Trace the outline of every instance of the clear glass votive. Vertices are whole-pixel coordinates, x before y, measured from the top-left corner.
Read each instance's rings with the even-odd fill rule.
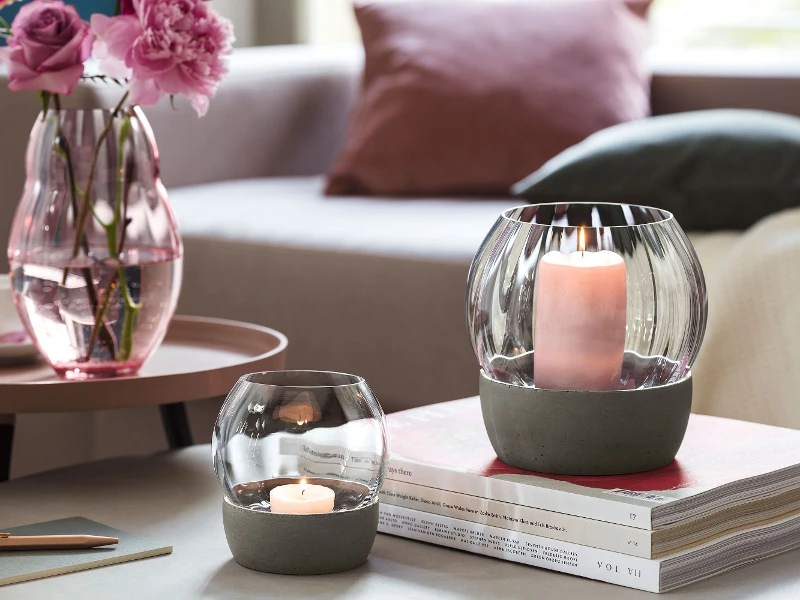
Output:
[[[343,373],[315,371],[277,371],[245,375],[234,385],[221,410],[211,439],[214,468],[227,500],[237,506],[271,513],[270,493],[279,486],[291,496],[289,512],[308,513],[353,511],[377,503],[388,456],[388,433],[382,408],[363,378]],[[323,487],[334,491],[333,508],[316,509],[313,491],[325,492]],[[304,499],[309,499],[309,511],[304,508]]]
[[[672,214],[662,209],[626,204],[580,203],[553,203],[517,207],[504,211],[486,237],[471,266],[467,289],[467,324],[473,348],[483,371],[493,380],[514,385],[558,390],[601,391],[645,388],[673,383],[686,377],[699,352],[707,320],[707,294],[702,270],[692,245]]]

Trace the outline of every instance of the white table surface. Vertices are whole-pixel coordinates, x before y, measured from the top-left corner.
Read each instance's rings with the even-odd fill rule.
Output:
[[[346,598],[350,600],[483,599],[494,598],[623,600],[654,599],[656,595],[385,535],[379,534],[367,565],[353,571],[336,575],[308,577],[270,575],[247,570],[234,562],[227,547],[221,523],[221,493],[212,468],[208,445],[155,456],[112,460],[62,470],[0,484],[0,528],[79,515],[127,531],[158,539],[174,546],[174,554],[41,580],[0,587],[1,600],[78,599],[148,599],[247,598]],[[767,599],[800,600],[800,549],[669,593],[668,599],[724,600]]]

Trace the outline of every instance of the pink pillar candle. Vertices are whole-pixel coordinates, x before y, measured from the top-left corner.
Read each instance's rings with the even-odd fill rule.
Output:
[[[618,255],[609,251],[588,252],[579,251],[568,254],[549,252],[541,260],[538,267],[534,330],[534,383],[537,388],[582,391],[619,389],[626,331],[626,270],[624,260]]]

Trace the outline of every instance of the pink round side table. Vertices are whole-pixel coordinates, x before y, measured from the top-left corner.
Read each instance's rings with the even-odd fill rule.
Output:
[[[162,345],[136,376],[78,381],[63,381],[42,361],[23,366],[0,367],[0,482],[9,478],[15,414],[116,409],[146,406],[159,406],[165,433],[171,449],[193,445],[185,407],[186,402],[225,396],[241,375],[251,372],[284,369],[288,339],[281,333],[262,326],[227,320],[196,317],[175,316]]]

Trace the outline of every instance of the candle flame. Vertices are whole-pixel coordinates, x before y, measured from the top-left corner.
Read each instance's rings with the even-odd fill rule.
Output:
[[[304,497],[304,494],[306,490],[307,480],[303,477],[300,482],[301,490],[301,497]]]
[[[307,422],[306,420],[297,420],[297,424],[298,426],[302,426],[308,423]]]
[[[578,244],[578,248],[580,252],[581,250],[582,256],[585,249],[585,232],[584,228],[579,228]]]

